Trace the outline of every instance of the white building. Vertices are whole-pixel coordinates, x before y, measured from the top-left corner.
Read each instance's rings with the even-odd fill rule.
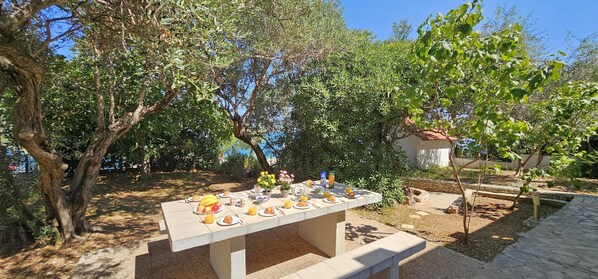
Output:
[[[415,132],[408,136],[400,139],[395,142],[395,149],[399,146],[404,149],[411,165],[422,169],[426,169],[434,167],[444,167],[449,166],[450,143],[446,136],[438,132],[432,131],[422,131],[418,132]],[[406,120],[407,127],[412,125],[412,120]]]

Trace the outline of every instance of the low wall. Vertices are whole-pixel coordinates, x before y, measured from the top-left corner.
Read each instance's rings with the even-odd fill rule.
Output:
[[[508,169],[513,170],[518,167],[518,161],[509,162],[495,161],[488,161],[486,166],[491,167],[496,164],[496,165],[500,165],[502,169]],[[462,166],[472,162],[475,159],[465,158],[455,158],[454,162],[458,166]],[[549,166],[549,164],[551,157],[549,156],[544,156],[538,168],[546,170]],[[534,155],[527,164],[526,168],[535,165],[538,157]],[[476,162],[467,166],[467,168],[472,168],[476,169],[480,167],[480,162]],[[522,155],[522,163],[526,160],[529,155]],[[486,162],[482,162],[483,164]]]
[[[460,194],[459,186],[456,182],[450,181],[419,178],[412,178],[406,182],[407,186],[433,192],[455,193]],[[479,188],[480,191],[517,195],[519,192],[519,188],[510,186],[500,186],[496,185],[482,184]],[[564,192],[547,191],[543,190],[538,190],[540,194],[540,198],[547,199],[551,199],[569,201],[573,198],[573,194]],[[464,188],[474,190],[474,191],[478,189],[478,184],[462,183]]]

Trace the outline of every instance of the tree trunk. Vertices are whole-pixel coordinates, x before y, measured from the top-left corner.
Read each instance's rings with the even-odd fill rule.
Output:
[[[269,163],[265,154],[259,144],[250,137],[246,135],[238,137],[237,138],[246,143],[250,146],[255,153],[258,161],[262,169],[270,173],[274,173],[274,171],[272,167]]]
[[[72,217],[75,227],[75,233],[81,233],[89,230],[89,225],[85,218],[85,213],[93,192],[101,166],[101,164],[109,146],[113,143],[114,136],[109,130],[104,132],[96,132],[93,138],[79,162],[74,175],[69,193],[69,200],[72,205]]]
[[[466,245],[468,243],[468,239],[469,229],[467,223],[469,216],[468,201],[465,192],[465,190],[460,179],[459,170],[455,164],[454,159],[454,147],[455,145],[452,141],[449,154],[449,158],[450,164],[452,168],[454,177],[459,187],[463,202],[463,222],[464,236],[463,241]]]
[[[45,134],[42,123],[42,113],[40,93],[40,86],[42,79],[42,69],[34,58],[16,45],[17,41],[9,41],[1,40],[0,45],[0,69],[6,76],[18,97],[13,109],[13,134],[20,144],[37,162],[40,170],[39,183],[41,194],[47,206],[55,210],[49,214],[55,214],[61,234],[65,242],[69,242],[75,238],[72,221],[70,217],[70,208],[64,196],[61,186],[64,172],[68,166],[63,163],[61,159],[52,148]]]
[[[234,136],[249,145],[255,153],[258,161],[262,169],[263,170],[273,174],[274,172],[273,168],[270,165],[265,154],[260,146],[258,142],[253,139],[246,133],[246,129],[240,119],[238,120],[232,119],[233,123],[233,132]]]
[[[138,132],[136,136],[137,138],[138,151],[138,155],[140,159],[140,165],[141,167],[140,172],[141,176],[141,180],[148,180],[151,176],[151,167],[150,160],[149,156],[146,155],[146,137],[144,133],[140,132]]]
[[[530,154],[529,155],[523,163],[520,163],[517,170],[515,174],[515,176],[519,176],[523,174],[523,171],[531,159],[535,154],[539,154],[541,151],[542,146],[540,145]]]

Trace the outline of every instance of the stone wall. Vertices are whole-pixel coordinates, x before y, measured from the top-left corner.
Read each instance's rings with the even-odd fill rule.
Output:
[[[421,178],[412,178],[406,182],[407,186],[433,192],[455,193],[460,195],[460,191],[457,183],[452,181],[437,180]],[[500,186],[496,185],[482,184],[479,189],[480,191],[498,193],[518,195],[519,192],[519,188],[510,186]],[[571,193],[540,190],[540,198],[547,199],[553,199],[558,200],[569,201],[574,197]],[[462,183],[466,189],[477,190],[478,188],[477,184]]]

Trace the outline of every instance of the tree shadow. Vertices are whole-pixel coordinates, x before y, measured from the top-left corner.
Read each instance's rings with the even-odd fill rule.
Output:
[[[530,229],[523,225],[524,221],[533,215],[533,205],[524,203],[519,203],[516,209],[512,211],[508,209],[507,205],[499,203],[489,203],[481,205],[476,205],[475,212],[475,216],[491,221],[489,224],[478,229],[470,232],[468,236],[468,243],[464,245],[464,233],[461,226],[461,231],[449,235],[451,240],[444,246],[450,249],[485,262],[489,262],[503,250],[508,246],[516,242],[519,238],[521,234],[526,232]],[[540,217],[544,218],[560,209],[548,206],[540,206]]]

